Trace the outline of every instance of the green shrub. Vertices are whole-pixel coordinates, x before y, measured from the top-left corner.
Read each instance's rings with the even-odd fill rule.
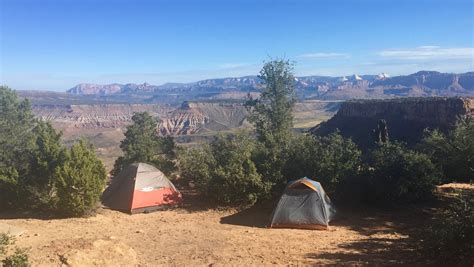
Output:
[[[19,249],[17,248],[13,254],[7,257],[3,260],[2,261],[4,267],[26,267],[30,266],[29,262],[28,261],[28,257],[27,250],[25,249]]]
[[[6,255],[5,254],[8,246],[12,244],[14,241],[12,237],[6,234],[2,233],[0,233],[0,256]]]
[[[434,162],[439,166],[441,166],[444,174],[443,182],[450,182],[454,181],[463,182],[471,182],[474,178],[474,118],[469,118],[464,120],[460,120],[457,124],[455,129],[447,136],[436,130],[428,133],[420,146],[423,152],[427,153]]]
[[[429,198],[432,194],[436,184],[439,182],[440,173],[437,167],[432,163],[427,155],[407,149],[406,147],[398,143],[385,143],[380,145],[370,153],[369,166],[364,174],[368,182],[366,196],[371,203],[378,204],[393,204],[410,203]]]
[[[72,146],[68,153],[64,164],[57,168],[56,173],[57,203],[58,210],[67,215],[80,216],[90,212],[96,208],[98,201],[106,182],[106,172],[102,163],[96,156],[93,146],[83,139]]]
[[[284,169],[289,156],[290,149],[289,148],[289,142],[291,139],[291,135],[286,142],[269,146],[266,145],[260,142],[255,142],[251,158],[257,169],[257,172],[261,175],[263,180],[271,187],[269,193],[275,196],[280,195],[285,186],[286,186],[287,180],[284,173]]]
[[[255,143],[248,135],[242,134],[221,136],[220,134],[213,142],[201,148],[193,149],[183,152],[180,156],[180,161],[182,170],[183,178],[194,181],[198,189],[201,193],[215,200],[220,204],[229,205],[250,205],[255,203],[259,198],[268,194],[270,188],[269,184],[264,182],[261,175],[257,171],[256,167],[252,160],[252,153],[255,147]]]
[[[6,256],[8,246],[12,245],[15,243],[15,239],[7,234],[1,233],[0,236],[0,258],[4,258],[1,262],[2,266],[9,267],[25,267],[30,266],[28,262],[28,256],[27,252],[29,252],[25,249],[21,249],[17,248],[13,254]]]
[[[181,177],[185,180],[194,182],[199,190],[206,194],[208,186],[211,180],[211,167],[216,165],[216,163],[210,147],[209,145],[204,145],[199,148],[184,149],[178,150],[178,160],[180,164]]]
[[[326,190],[335,192],[342,196],[347,189],[347,185],[353,181],[357,176],[359,168],[361,165],[361,152],[351,140],[344,138],[337,132],[326,137],[308,136],[301,136],[293,139],[291,145],[291,151],[287,160],[284,173],[288,180],[294,180],[306,176],[321,182]]]
[[[433,256],[440,257],[447,259],[461,261],[471,259],[474,254],[474,200],[473,196],[466,193],[457,192],[454,201],[445,209],[436,215],[434,223],[426,229],[423,234],[424,239],[422,243],[424,251]]]

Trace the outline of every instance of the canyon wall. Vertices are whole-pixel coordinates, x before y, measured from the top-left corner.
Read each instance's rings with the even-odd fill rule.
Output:
[[[186,135],[209,131],[223,131],[242,126],[247,115],[247,111],[241,103],[184,102],[180,107],[174,107],[166,105],[146,104],[103,104],[81,105],[33,105],[33,113],[39,118],[46,121],[50,121],[57,129],[68,132],[74,131],[77,132],[84,131],[88,129],[122,129],[131,123],[131,118],[135,112],[147,112],[157,120],[157,131],[163,135]]]
[[[56,126],[61,129],[67,127],[71,127],[80,129],[87,128],[91,129],[98,128],[121,128],[127,125],[131,122],[131,118],[135,112],[147,112],[156,117],[162,117],[172,109],[168,106],[162,105],[140,104],[95,104],[91,105],[33,105],[33,111],[36,116],[46,121],[50,121]]]
[[[457,120],[474,114],[474,98],[463,98],[459,97],[449,98],[435,97],[433,98],[406,98],[383,100],[355,100],[344,102],[335,116],[323,123],[310,129],[309,132],[316,135],[326,135],[339,129],[343,136],[352,138],[357,144],[363,148],[367,148],[374,145],[374,141],[372,131],[381,119],[386,120],[390,139],[402,141],[409,144],[414,144],[422,138],[425,129],[438,129],[445,132],[453,128]]]
[[[198,102],[184,102],[179,108],[169,113],[161,119],[158,125],[159,133],[162,135],[185,135],[208,131],[224,131],[243,126],[248,113],[244,106],[240,103]]]

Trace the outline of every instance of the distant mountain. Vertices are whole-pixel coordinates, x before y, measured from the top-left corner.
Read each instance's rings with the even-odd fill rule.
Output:
[[[461,74],[443,73],[432,71],[420,71],[414,74],[391,77],[384,73],[377,75],[354,75],[347,77],[313,76],[299,77],[295,78],[295,86],[298,94],[301,98],[330,99],[373,98],[380,98],[410,96],[474,96],[474,71]],[[263,86],[261,80],[256,76],[244,76],[246,77],[211,79],[190,83],[169,83],[157,86],[146,83],[142,84],[109,84],[105,85],[91,84],[80,84],[68,90],[68,94],[79,95],[96,95],[100,96],[127,95],[171,95],[176,94],[194,96],[204,98],[213,98],[222,94],[229,95],[243,95],[240,93],[255,92]]]

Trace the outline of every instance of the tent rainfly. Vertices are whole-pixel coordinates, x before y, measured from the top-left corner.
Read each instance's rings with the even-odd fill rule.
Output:
[[[272,215],[270,225],[271,228],[292,228],[315,229],[327,229],[330,221],[334,218],[336,211],[329,198],[326,194],[320,183],[305,177],[288,184],[275,209]]]

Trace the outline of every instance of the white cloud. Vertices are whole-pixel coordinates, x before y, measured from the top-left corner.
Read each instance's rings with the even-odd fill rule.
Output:
[[[474,47],[443,48],[438,46],[420,46],[420,47],[404,49],[398,49],[384,50],[377,53],[381,57],[389,59],[412,60],[434,60],[465,59],[474,59]]]
[[[225,63],[218,66],[219,69],[231,69],[245,67],[249,66],[251,64],[245,63]]]
[[[297,58],[306,59],[346,59],[351,57],[351,55],[347,53],[337,53],[329,52],[327,53],[320,52],[316,53],[310,53],[298,55]]]

